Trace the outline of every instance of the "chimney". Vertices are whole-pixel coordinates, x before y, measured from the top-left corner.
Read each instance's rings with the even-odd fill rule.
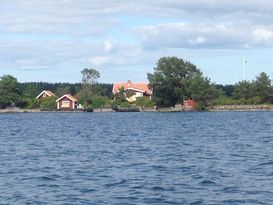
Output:
[[[128,80],[127,83],[130,88],[131,85],[131,80]]]

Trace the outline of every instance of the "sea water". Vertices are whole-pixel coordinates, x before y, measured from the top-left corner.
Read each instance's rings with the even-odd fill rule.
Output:
[[[0,114],[0,204],[118,204],[122,205],[147,204],[273,204],[273,112],[184,112],[180,113],[36,113]]]

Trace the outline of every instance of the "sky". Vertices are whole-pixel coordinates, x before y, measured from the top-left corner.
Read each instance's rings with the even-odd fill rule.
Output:
[[[174,0],[72,0],[1,0],[0,9],[0,76],[11,74],[21,82],[81,82],[81,71],[85,68],[93,68],[99,71],[101,75],[99,82],[106,83],[123,82],[129,79],[136,82],[147,82],[147,73],[152,73],[158,59],[164,56],[176,56],[194,64],[213,82],[219,84],[233,84],[244,79],[251,80],[261,72],[266,72],[272,79],[273,57],[273,0],[267,0]],[[242,70],[245,65],[245,78]]]

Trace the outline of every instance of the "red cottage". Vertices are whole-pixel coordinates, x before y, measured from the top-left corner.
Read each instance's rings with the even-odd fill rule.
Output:
[[[69,110],[78,108],[77,107],[77,99],[74,97],[68,94],[66,94],[64,95],[58,99],[56,101],[57,105],[57,109],[67,109]]]

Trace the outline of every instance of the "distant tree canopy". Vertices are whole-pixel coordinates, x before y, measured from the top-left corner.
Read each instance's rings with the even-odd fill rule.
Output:
[[[138,98],[134,104],[143,108],[155,105],[167,107],[182,103],[185,99],[192,99],[197,101],[200,107],[205,107],[217,104],[221,105],[242,104],[259,104],[268,103],[273,104],[273,90],[272,81],[269,75],[264,72],[258,74],[254,80],[248,81],[240,81],[233,85],[214,85],[209,78],[203,76],[202,72],[192,63],[176,57],[162,57],[157,62],[153,73],[148,73],[149,86],[153,89],[153,101],[150,101],[149,98]],[[98,83],[100,74],[97,70],[85,68],[81,71],[82,75],[82,82],[76,83],[59,83],[33,82],[19,83],[16,78],[10,75],[5,75],[0,78],[0,109],[17,106],[15,107],[28,108],[47,108],[51,109],[56,107],[56,97],[49,98],[41,101],[35,98],[42,90],[51,90],[58,98],[64,94],[70,94],[78,98],[78,101],[86,107],[92,106],[95,108],[113,106],[129,107],[134,105],[125,100],[135,94],[133,91],[127,91],[123,88],[114,96],[112,96],[112,90],[113,84],[106,84]],[[115,97],[115,101],[111,100]]]
[[[248,100],[248,104],[252,104],[252,101],[263,103],[273,103],[273,89],[270,78],[266,73],[263,72],[258,75],[257,75],[255,80],[249,81],[241,81],[235,84],[234,86],[234,90],[232,94],[232,98],[239,100],[240,98],[242,104],[245,104]]]
[[[5,108],[9,106],[15,106],[16,104],[21,105],[25,103],[23,99],[21,97],[21,91],[19,88],[19,84],[17,81],[17,79],[10,75],[4,75],[0,80],[0,106],[1,108]]]
[[[154,69],[154,73],[149,73],[148,76],[149,84],[153,91],[153,98],[156,103],[160,106],[173,106],[178,103],[182,103],[186,99],[190,98],[198,100],[206,105],[210,99],[211,100],[218,96],[219,92],[217,90],[214,85],[211,84],[209,79],[202,76],[201,72],[196,66],[189,62],[183,60],[176,57],[161,57],[158,61]]]

